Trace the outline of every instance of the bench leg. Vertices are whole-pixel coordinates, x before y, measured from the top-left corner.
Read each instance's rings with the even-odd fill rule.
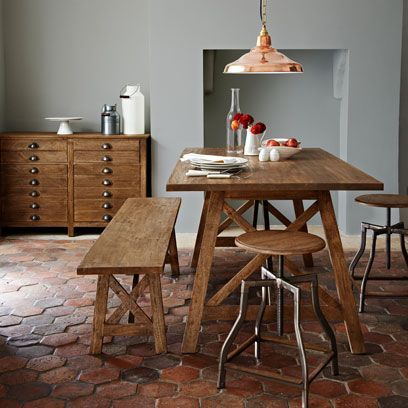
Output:
[[[139,275],[133,275],[132,286],[132,290],[136,287],[139,282]],[[128,321],[128,323],[133,323],[135,322],[135,318],[132,312],[129,312]]]
[[[160,275],[156,274],[150,274],[148,277],[149,281],[152,312],[152,316],[153,330],[155,341],[155,350],[158,354],[167,352],[167,347],[165,325],[163,306],[161,284],[160,279]]]
[[[177,247],[175,230],[173,228],[172,234],[170,240],[168,251],[172,274],[174,276],[179,276],[180,274],[179,266],[178,253]]]
[[[95,305],[93,324],[92,339],[91,337],[90,352],[92,354],[100,354],[102,350],[103,338],[103,330],[107,308],[108,295],[109,287],[109,283],[110,277],[108,276],[99,275],[98,278]]]

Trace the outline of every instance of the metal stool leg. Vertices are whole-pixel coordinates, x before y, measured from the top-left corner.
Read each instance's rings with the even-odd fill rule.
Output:
[[[277,295],[276,299],[277,303],[277,334],[280,336],[284,335],[283,334],[284,309],[284,304],[283,289],[280,284],[279,286],[278,284],[277,291]],[[282,279],[283,278],[284,270],[284,256],[280,255],[278,258],[278,266],[277,277]]]
[[[263,200],[262,202],[263,210],[264,222],[264,226],[265,230],[270,230],[270,222],[268,206],[268,202],[267,200]],[[273,262],[272,257],[268,257],[266,261],[267,269],[272,272],[273,272]],[[271,297],[272,299],[271,292],[271,287],[267,287],[268,294],[269,304],[271,304]]]
[[[378,235],[376,231],[373,231],[372,244],[369,260],[361,283],[360,293],[359,312],[363,314],[365,306],[364,304],[365,298],[365,292],[367,283],[372,266],[375,257],[376,247],[377,235]]]
[[[293,291],[294,297],[294,326],[296,339],[299,351],[300,361],[302,373],[303,386],[302,393],[302,408],[308,408],[308,396],[309,386],[308,373],[308,369],[305,350],[302,337],[300,326],[300,289],[296,287]],[[278,286],[280,286],[280,282],[278,280]]]
[[[332,366],[332,375],[339,375],[338,361],[338,357],[337,344],[334,332],[328,322],[321,309],[320,304],[318,292],[318,283],[317,276],[314,274],[314,278],[311,283],[311,290],[313,309],[331,344],[331,349],[333,353]]]
[[[220,389],[225,388],[225,380],[226,372],[225,365],[229,351],[238,333],[244,324],[248,306],[248,296],[249,288],[243,280],[241,286],[240,309],[239,314],[232,328],[225,341],[221,350],[219,362],[219,366],[217,387]]]
[[[391,234],[390,230],[391,226],[391,208],[387,208],[387,222],[386,226],[387,230],[386,235],[386,265],[387,269],[391,269]]]
[[[261,302],[260,306],[255,323],[255,337],[256,335],[255,344],[255,357],[258,361],[261,357],[260,356],[260,352],[261,336],[260,332],[262,321],[264,314],[266,306],[266,299],[267,289],[271,289],[270,288],[269,286],[268,288],[264,286],[261,288],[262,294]],[[263,271],[262,274],[264,276]]]
[[[257,226],[258,218],[259,206],[260,202],[259,200],[255,200],[254,204],[253,217],[253,221],[252,225],[256,230]]]
[[[366,242],[367,228],[364,223],[361,223],[361,237],[360,248],[356,254],[355,255],[351,263],[350,262],[349,270],[352,278],[354,278],[355,270],[355,268],[364,253],[366,246]]]

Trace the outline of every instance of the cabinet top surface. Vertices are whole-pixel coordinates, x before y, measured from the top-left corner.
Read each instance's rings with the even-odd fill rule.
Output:
[[[32,137],[48,138],[53,137],[53,138],[57,137],[63,140],[72,139],[93,139],[97,138],[116,139],[148,139],[150,136],[150,134],[133,135],[126,135],[122,134],[116,135],[103,135],[105,134],[94,132],[96,133],[76,133],[69,135],[59,135],[54,132],[4,132],[0,134],[0,138],[14,138],[19,137],[23,138]]]

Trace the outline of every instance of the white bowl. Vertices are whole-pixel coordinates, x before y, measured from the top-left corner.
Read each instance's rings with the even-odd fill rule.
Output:
[[[272,149],[276,149],[279,153],[279,157],[280,155],[279,161],[283,161],[288,159],[293,156],[301,152],[303,148],[297,147],[298,148],[283,146],[266,146],[267,141],[270,140],[275,140],[278,142],[285,142],[289,139],[277,138],[272,138],[274,139],[269,139],[262,141],[262,148],[271,151]],[[300,141],[299,144],[300,146]]]

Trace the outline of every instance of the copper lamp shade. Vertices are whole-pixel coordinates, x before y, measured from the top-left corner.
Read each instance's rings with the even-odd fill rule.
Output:
[[[224,73],[233,74],[257,74],[290,73],[300,73],[304,71],[302,65],[290,59],[276,49],[272,47],[272,43],[271,38],[266,28],[267,8],[267,0],[260,0],[260,12],[262,27],[261,31],[258,37],[256,46],[237,60],[227,65],[224,70]]]
[[[292,60],[272,47],[271,42],[271,38],[265,26],[263,26],[257,41],[257,45],[252,49],[237,60],[227,65],[224,70],[224,73],[233,74],[261,74],[284,73],[299,73],[303,72],[302,65]]]

